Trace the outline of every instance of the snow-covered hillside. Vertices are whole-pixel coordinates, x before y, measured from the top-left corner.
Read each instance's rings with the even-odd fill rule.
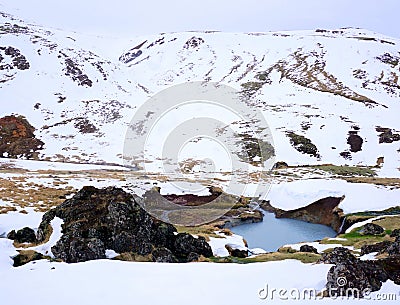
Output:
[[[133,38],[129,41],[64,32],[28,24],[9,15],[1,14],[0,79],[1,116],[14,114],[23,115],[36,129],[35,136],[44,142],[44,148],[40,153],[40,159],[64,161],[123,164],[122,155],[125,135],[130,121],[138,108],[154,94],[173,85],[191,81],[209,81],[222,83],[242,91],[248,98],[248,107],[261,109],[272,131],[277,161],[286,161],[289,165],[322,163],[375,165],[379,157],[384,157],[382,176],[398,176],[400,164],[400,123],[398,119],[400,91],[400,40],[359,29],[322,30],[274,33],[250,33],[238,34],[211,32],[166,33],[153,36]]]

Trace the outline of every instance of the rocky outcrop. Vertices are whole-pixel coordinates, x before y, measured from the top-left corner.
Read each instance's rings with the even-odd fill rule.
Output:
[[[263,220],[263,215],[261,211],[257,210],[258,206],[253,206],[250,202],[249,198],[237,196],[223,192],[221,188],[213,186],[208,187],[210,194],[201,196],[193,194],[174,194],[160,195],[160,188],[154,187],[143,195],[144,203],[144,207],[154,216],[166,222],[182,225],[193,226],[200,224],[207,223],[219,228],[225,228],[239,225],[247,223],[259,222]],[[185,207],[196,208],[194,213],[183,213],[181,207]],[[204,213],[201,209],[204,208]]]
[[[347,248],[339,247],[333,249],[330,253],[324,254],[319,262],[334,264],[330,269],[327,275],[327,282],[325,295],[330,297],[343,296],[353,296],[357,298],[362,298],[370,292],[380,290],[382,283],[390,279],[396,284],[400,284],[400,256],[397,254],[390,254],[385,258],[377,260],[364,260],[357,259]]]
[[[32,261],[39,260],[46,258],[45,256],[40,253],[37,252],[32,250],[19,250],[19,254],[13,257],[13,267],[18,267],[26,264]]]
[[[400,229],[395,229],[390,233],[390,237],[394,237],[396,238],[400,237]]]
[[[248,255],[248,250],[241,247],[239,247],[236,245],[230,244],[225,245],[225,247],[227,250],[230,256],[235,257],[242,258],[246,258]]]
[[[379,143],[391,143],[395,141],[400,141],[400,135],[399,133],[395,133],[395,130],[388,128],[377,126],[376,129],[377,132],[379,132]]]
[[[0,157],[4,157],[15,158],[20,157],[29,159],[36,158],[38,154],[38,151],[42,149],[44,144],[41,140],[36,139],[34,133],[35,129],[24,117],[11,115],[0,118]]]
[[[212,256],[211,248],[203,237],[196,238],[186,233],[177,233],[176,228],[170,224],[162,222],[148,214],[139,203],[141,198],[127,193],[119,188],[111,187],[100,189],[93,187],[84,187],[73,197],[67,200],[57,207],[44,214],[43,218],[38,230],[38,238],[41,242],[48,233],[51,220],[55,217],[63,219],[62,229],[63,234],[60,239],[51,250],[55,257],[69,263],[105,258],[105,249],[111,249],[118,253],[131,253],[145,257],[150,261],[163,262],[186,262],[202,256],[208,257]]]
[[[372,223],[366,223],[358,232],[362,235],[381,235],[384,231],[384,229],[380,226],[376,224]]]
[[[13,230],[11,231],[7,234],[7,238],[15,241],[19,243],[34,243],[37,241],[35,231],[32,229],[28,227],[24,227],[24,228],[17,231]]]
[[[350,151],[353,152],[358,152],[362,150],[363,139],[357,134],[359,132],[355,131],[349,131],[349,135],[347,139],[347,144],[351,145],[350,146]]]
[[[369,245],[365,245],[361,247],[361,255],[363,255],[376,252],[381,254],[387,251],[387,248],[393,243],[389,241],[383,241],[375,244]]]
[[[338,232],[342,224],[344,216],[342,210],[338,206],[345,197],[326,197],[308,205],[297,209],[287,211],[273,207],[268,201],[263,201],[260,205],[260,207],[267,211],[275,213],[276,218],[289,218],[296,219],[312,223],[321,224],[331,226],[334,230]]]
[[[305,244],[307,245],[302,245],[299,250],[301,251],[299,252],[306,252],[318,254],[318,252],[316,248],[312,246]]]
[[[0,45],[0,71],[3,70],[9,71],[14,69],[25,70],[29,69],[30,65],[26,57],[22,54],[21,54],[20,50],[11,46],[5,47],[1,47]],[[10,57],[11,61],[11,63],[1,64],[3,58],[2,54],[7,57]]]

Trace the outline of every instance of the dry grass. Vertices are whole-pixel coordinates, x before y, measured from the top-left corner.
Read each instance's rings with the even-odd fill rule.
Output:
[[[151,254],[144,256],[140,255],[130,252],[125,252],[127,253],[122,253],[114,258],[112,259],[117,260],[125,261],[140,262],[152,262],[152,259]]]
[[[350,177],[346,178],[342,178],[345,180],[349,182],[356,183],[366,183],[378,185],[396,187],[394,188],[399,188],[400,186],[400,178],[389,178],[371,177]]]
[[[179,234],[180,233],[188,233],[193,235],[202,236],[208,241],[209,241],[209,237],[219,238],[223,238],[223,236],[217,235],[214,231],[218,231],[228,236],[232,235],[232,232],[228,229],[219,229],[211,225],[203,225],[199,226],[190,227],[186,226],[175,226]]]
[[[252,263],[265,262],[276,261],[280,261],[288,259],[293,259],[298,260],[304,263],[314,263],[318,261],[321,257],[319,254],[304,252],[287,253],[275,252],[258,255],[254,257],[243,258],[229,257],[212,257],[204,260],[204,261],[219,263],[237,263],[241,264]]]
[[[383,227],[385,230],[389,230],[400,229],[400,216],[391,216],[389,217],[385,217],[385,218],[374,221],[372,222]]]
[[[9,179],[0,178],[0,187],[2,200],[7,201],[22,208],[34,207],[36,211],[46,211],[53,207],[62,203],[65,199],[65,195],[73,192],[76,190],[69,186],[62,188],[50,187],[31,182],[26,184],[26,177],[13,177]],[[6,206],[5,210],[9,210],[10,208]]]

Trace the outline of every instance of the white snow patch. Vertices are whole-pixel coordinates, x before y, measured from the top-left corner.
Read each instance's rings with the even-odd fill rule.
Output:
[[[377,252],[373,252],[371,253],[370,253],[360,256],[360,258],[358,259],[363,260],[376,260],[376,257],[375,256],[379,253]]]
[[[107,258],[111,259],[119,255],[120,254],[111,249],[106,249],[105,254]]]
[[[225,245],[230,245],[231,247],[235,247],[241,249],[247,249],[247,248],[244,243],[243,238],[244,237],[234,234],[230,236],[224,234],[219,232],[216,232],[217,235],[221,236],[220,238],[210,237],[209,244],[212,249],[214,257],[215,256],[223,257],[228,256],[229,256],[229,252],[228,251],[225,247]]]
[[[62,235],[62,228],[63,220],[60,218],[56,217],[50,222],[51,226],[53,229],[53,231],[48,241],[45,243],[41,245],[33,247],[27,248],[27,250],[33,250],[44,255],[47,255],[51,257],[55,257],[51,251],[51,247],[55,245]]]

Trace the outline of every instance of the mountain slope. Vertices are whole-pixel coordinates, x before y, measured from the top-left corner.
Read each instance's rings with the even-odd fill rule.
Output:
[[[379,157],[385,157],[380,174],[384,176],[398,176],[400,164],[400,124],[398,120],[400,91],[400,41],[360,29],[321,30],[296,32],[235,34],[212,32],[171,33],[133,39],[129,42],[113,41],[104,37],[92,37],[29,25],[6,14],[2,14],[0,61],[0,94],[2,105],[1,116],[14,114],[23,115],[36,129],[36,137],[45,143],[38,158],[57,161],[96,162],[123,164],[122,155],[125,133],[135,112],[150,96],[172,85],[190,81],[210,81],[224,83],[242,91],[247,97],[248,107],[261,109],[272,131],[277,159],[294,165],[324,163],[363,165],[375,165]],[[130,44],[124,52],[120,47],[125,44]]]

